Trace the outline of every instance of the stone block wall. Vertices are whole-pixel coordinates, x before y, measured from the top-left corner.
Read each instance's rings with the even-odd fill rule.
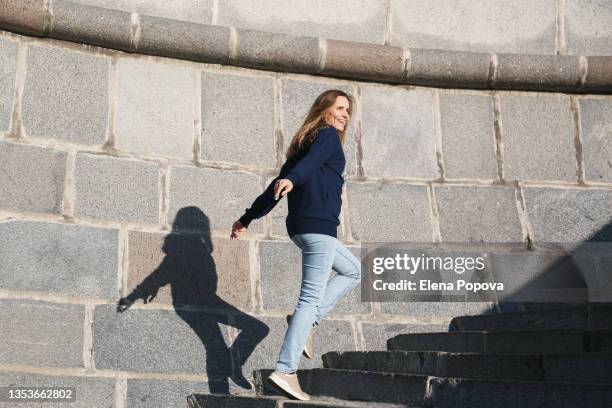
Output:
[[[345,148],[348,175],[344,190],[339,239],[358,256],[362,241],[474,242],[581,241],[610,228],[612,217],[612,100],[611,96],[507,91],[478,91],[386,85],[166,59],[2,32],[0,36],[0,241],[0,378],[3,384],[50,383],[78,385],[81,398],[76,406],[184,406],[184,397],[194,391],[242,391],[228,378],[230,368],[241,368],[247,377],[254,368],[273,367],[299,288],[299,251],[287,237],[284,224],[287,209],[285,199],[265,218],[253,222],[247,235],[237,242],[229,240],[231,225],[279,172],[289,142],[315,96],[328,87],[349,91],[357,100]],[[358,287],[343,300],[322,325],[315,344],[319,355],[330,350],[372,350],[384,348],[386,339],[398,333],[445,330],[452,316],[485,312],[495,305],[487,303],[361,303]],[[118,299],[129,296],[137,301],[127,311],[117,312]],[[209,2],[221,22],[225,2]],[[320,364],[318,359],[303,362],[303,368]],[[246,3],[227,1],[227,6],[246,7]]]

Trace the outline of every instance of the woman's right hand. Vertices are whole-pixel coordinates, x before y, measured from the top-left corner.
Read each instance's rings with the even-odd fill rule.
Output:
[[[242,235],[246,233],[247,229],[247,228],[243,226],[241,222],[238,220],[233,223],[232,228],[230,239],[239,239]]]
[[[281,198],[282,197],[289,193],[293,188],[293,183],[288,179],[280,179],[275,183],[274,196],[275,200],[279,200],[279,194]]]

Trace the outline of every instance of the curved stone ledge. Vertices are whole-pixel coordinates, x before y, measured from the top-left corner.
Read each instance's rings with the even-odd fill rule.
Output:
[[[283,34],[193,23],[89,6],[63,0],[0,0],[0,28],[18,33],[90,44],[128,52],[277,71],[314,74],[384,83],[450,87],[457,88],[606,93],[612,90],[612,56],[584,56],[517,54],[500,54],[407,48]]]

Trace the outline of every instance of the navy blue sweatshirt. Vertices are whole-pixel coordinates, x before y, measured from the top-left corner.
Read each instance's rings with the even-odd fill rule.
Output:
[[[278,203],[282,197],[278,200],[274,200],[274,186],[277,180],[288,179],[293,183],[293,189],[287,194],[288,202],[288,215],[286,219],[286,226],[289,237],[297,233],[317,233],[337,237],[337,227],[340,223],[339,218],[342,203],[341,194],[344,181],[344,170],[346,162],[338,132],[333,126],[324,126],[319,129],[315,138],[311,145],[284,163],[279,174],[245,212],[239,220],[243,226],[247,227],[253,219],[257,219],[269,213]]]

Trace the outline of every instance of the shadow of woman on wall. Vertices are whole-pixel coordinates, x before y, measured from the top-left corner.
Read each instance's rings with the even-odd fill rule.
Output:
[[[213,247],[210,235],[210,226],[208,217],[197,207],[184,207],[178,211],[171,232],[165,237],[162,250],[165,255],[160,265],[125,297],[118,301],[117,312],[124,312],[138,299],[143,299],[144,303],[152,301],[156,296],[160,288],[170,284],[173,305],[176,313],[191,327],[201,340],[206,350],[206,367],[210,393],[229,394],[229,378],[243,388],[252,389],[251,385],[242,374],[242,367],[257,345],[265,338],[269,331],[268,326],[225,301],[216,294],[218,281],[216,266],[212,255]],[[238,328],[240,332],[230,347],[226,345],[219,323]],[[182,227],[199,233],[179,232]]]

